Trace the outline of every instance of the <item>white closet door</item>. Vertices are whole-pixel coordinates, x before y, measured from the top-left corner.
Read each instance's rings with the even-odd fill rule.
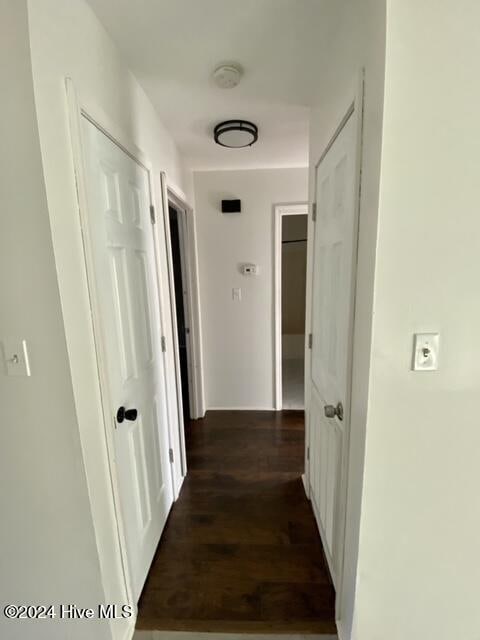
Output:
[[[340,494],[341,470],[344,457],[348,415],[350,362],[350,336],[353,309],[354,259],[356,252],[356,163],[357,135],[356,118],[352,114],[317,167],[316,178],[316,199],[317,215],[314,229],[312,311],[312,348],[310,384],[311,388],[309,416],[310,440],[310,480],[313,505],[334,582],[337,578],[343,552],[342,509]]]
[[[110,427],[114,430],[115,456],[133,595],[138,599],[173,501],[169,463],[164,361],[160,341],[159,299],[155,275],[155,256],[149,207],[150,203],[149,179],[147,171],[89,121],[82,117],[82,134],[84,150],[87,200],[88,232],[93,258],[93,275],[99,310],[101,341],[110,403],[114,410]]]

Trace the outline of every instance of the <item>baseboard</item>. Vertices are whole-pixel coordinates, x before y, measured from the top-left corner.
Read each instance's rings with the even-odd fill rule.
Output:
[[[308,500],[310,500],[310,490],[308,485],[307,482],[306,474],[304,472],[301,477],[304,488],[305,493]]]
[[[181,480],[180,483],[178,487],[178,492],[177,490],[176,495],[174,498],[174,503],[179,498],[182,487],[186,476],[181,476]]]

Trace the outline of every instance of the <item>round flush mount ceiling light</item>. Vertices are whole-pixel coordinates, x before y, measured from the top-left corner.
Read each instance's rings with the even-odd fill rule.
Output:
[[[222,146],[230,148],[241,148],[253,145],[258,140],[258,127],[254,124],[248,121],[236,119],[238,120],[230,120],[222,122],[216,125],[214,131],[214,139],[216,143]]]
[[[222,65],[216,68],[212,75],[216,86],[223,89],[230,89],[236,87],[239,83],[242,76],[242,70],[240,66],[235,64],[231,64],[227,65]]]

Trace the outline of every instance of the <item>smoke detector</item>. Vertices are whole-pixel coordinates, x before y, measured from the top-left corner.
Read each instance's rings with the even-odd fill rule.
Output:
[[[217,87],[224,89],[230,89],[235,87],[239,84],[242,74],[242,68],[238,65],[230,64],[228,65],[222,65],[216,68],[213,74],[213,79]]]

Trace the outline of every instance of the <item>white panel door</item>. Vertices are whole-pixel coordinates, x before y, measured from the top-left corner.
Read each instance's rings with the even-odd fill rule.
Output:
[[[84,117],[82,117],[82,134],[85,162],[88,234],[92,257],[94,286],[97,302],[99,322],[97,341],[101,346],[109,405],[113,408],[111,427],[114,431],[115,459],[133,597],[138,600],[173,500],[168,451],[168,432],[165,396],[165,375],[160,333],[159,300],[155,274],[155,258],[150,213],[149,177],[147,171]],[[122,420],[122,406],[127,412]]]
[[[314,234],[312,296],[312,345],[310,382],[311,388],[309,412],[310,480],[312,501],[334,583],[340,572],[343,553],[343,529],[344,507],[341,486],[343,465],[345,461],[349,411],[350,339],[353,310],[354,260],[356,253],[356,190],[357,137],[356,116],[352,114],[317,167],[316,176],[316,200],[317,214]]]

